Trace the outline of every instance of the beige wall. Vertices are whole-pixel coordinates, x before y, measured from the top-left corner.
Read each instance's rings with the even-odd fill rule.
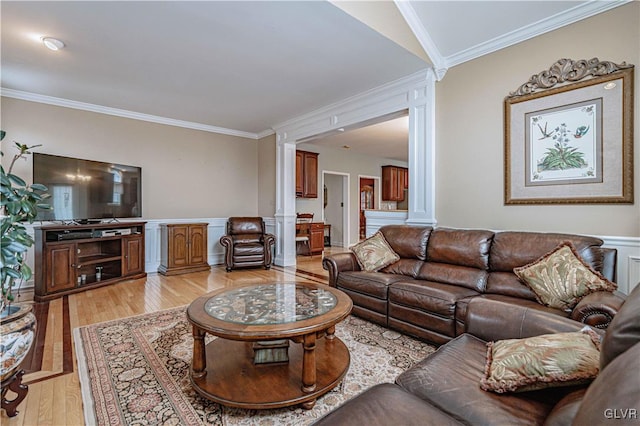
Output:
[[[640,82],[640,2],[633,2],[602,14],[450,69],[436,88],[437,139],[436,152],[436,217],[440,226],[543,231],[554,231],[611,236],[640,237],[640,133],[637,129],[640,124]],[[635,205],[559,205],[505,206],[503,194],[503,99],[510,91],[514,91],[532,75],[546,69],[560,58],[589,59],[594,57],[619,63],[624,61],[635,65],[635,159]]]
[[[147,219],[224,217],[232,215],[256,215],[258,211],[258,141],[249,139],[169,126],[2,97],[1,126],[8,133],[1,148],[5,152],[4,165],[13,155],[12,139],[28,145],[43,144],[36,152],[142,166],[143,217]],[[32,180],[31,160],[13,169],[18,174]]]
[[[276,135],[274,134],[263,138],[258,141],[258,176],[260,177],[258,183],[258,215],[264,217],[272,217],[275,215],[276,193]]]

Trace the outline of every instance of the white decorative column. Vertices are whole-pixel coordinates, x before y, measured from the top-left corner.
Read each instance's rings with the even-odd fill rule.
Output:
[[[408,213],[407,224],[436,226],[435,211],[435,87],[436,77],[431,69],[427,73],[425,83],[416,86],[410,91],[409,108],[409,121],[408,166],[409,170]]]
[[[277,132],[276,147],[276,201],[275,224],[275,233],[276,239],[274,264],[281,266],[295,266],[296,262],[295,237],[296,203],[295,192],[296,161],[295,157],[296,153],[296,146],[295,141],[288,141],[286,132]]]

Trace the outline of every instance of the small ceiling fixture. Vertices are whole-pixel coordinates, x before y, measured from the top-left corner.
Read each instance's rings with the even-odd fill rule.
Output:
[[[65,47],[65,45],[62,41],[55,38],[49,37],[42,37],[42,41],[45,46],[49,49],[55,51],[59,50]]]

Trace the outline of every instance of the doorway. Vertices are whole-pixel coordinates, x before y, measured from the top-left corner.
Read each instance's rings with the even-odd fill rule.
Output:
[[[376,187],[374,178],[364,177],[360,177],[359,182],[359,238],[361,240],[366,238],[366,223],[365,210],[376,209],[375,196],[375,191]]]
[[[324,205],[323,212],[323,220],[326,226],[325,231],[325,245],[337,247],[349,247],[349,174],[340,172],[322,171]]]

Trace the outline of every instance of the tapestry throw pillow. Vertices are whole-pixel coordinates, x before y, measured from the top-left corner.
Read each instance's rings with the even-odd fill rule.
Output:
[[[614,291],[617,287],[616,283],[611,282],[594,270],[582,260],[571,243],[565,242],[552,251],[531,264],[514,269],[514,273],[534,292],[539,303],[551,307],[571,311],[580,300],[588,294],[598,291]]]
[[[369,272],[377,271],[401,259],[398,254],[394,252],[384,237],[382,233],[378,231],[372,236],[354,245],[350,249],[354,254],[362,270]]]
[[[589,382],[595,378],[599,372],[600,336],[591,329],[585,326],[582,331],[550,334],[521,339],[509,339],[487,343],[487,357],[484,376],[479,384],[483,390],[499,393],[528,391],[551,387],[567,386]]]

